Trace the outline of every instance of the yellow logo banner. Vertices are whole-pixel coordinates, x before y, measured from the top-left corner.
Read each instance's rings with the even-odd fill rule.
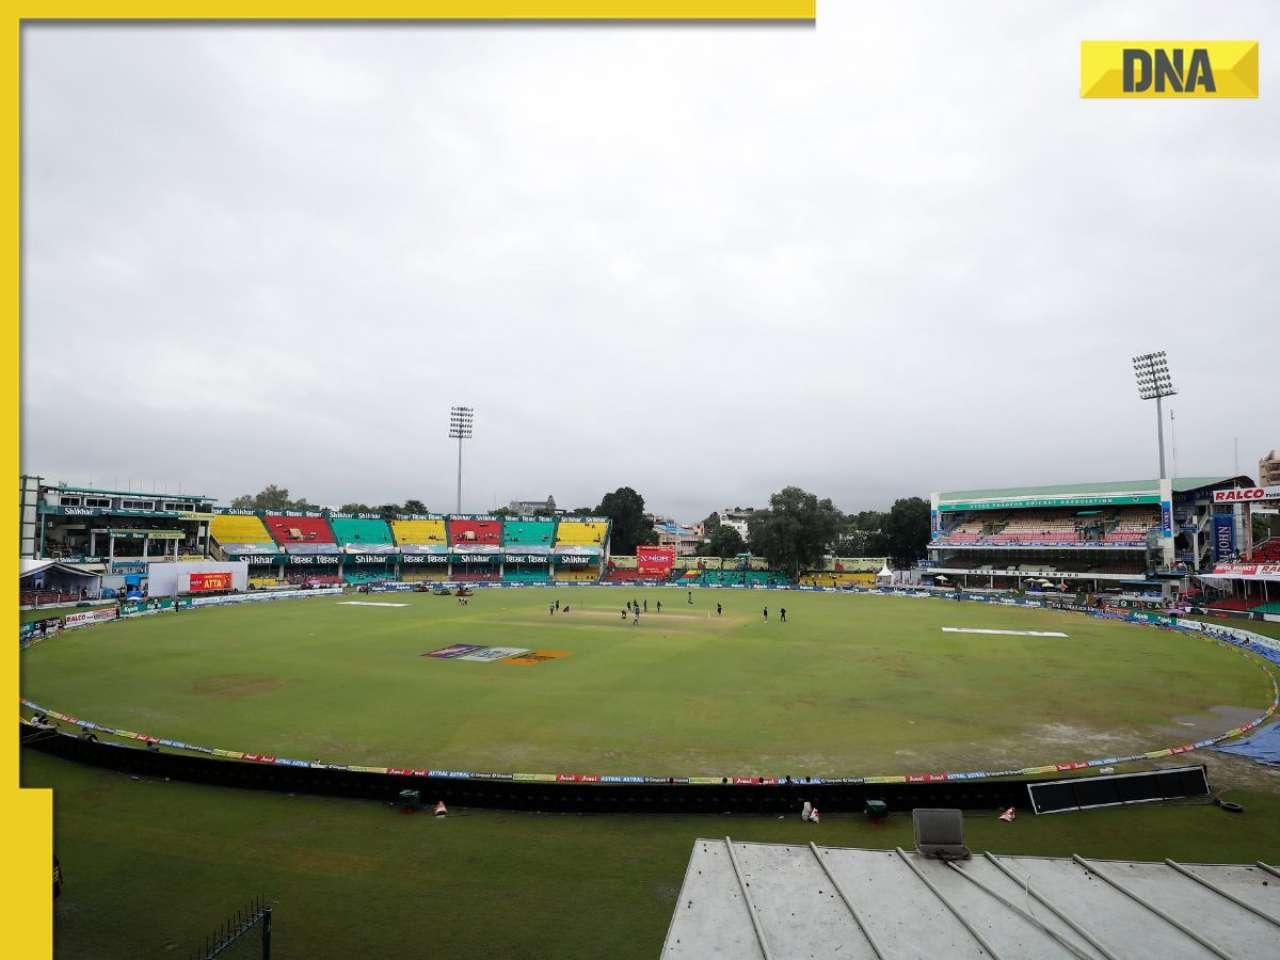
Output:
[[[1259,94],[1259,41],[1153,40],[1081,41],[1080,97],[1088,98],[1257,98]]]

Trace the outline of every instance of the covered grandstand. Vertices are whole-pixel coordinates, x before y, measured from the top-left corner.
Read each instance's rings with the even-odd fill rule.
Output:
[[[539,583],[552,581],[593,582],[599,580],[608,547],[610,524],[608,518],[582,517],[562,521],[544,516],[501,517],[488,515],[385,515],[377,513],[348,514],[335,511],[281,512],[223,509],[214,518],[211,526],[215,556],[250,562],[253,587],[262,588],[290,582],[315,585],[421,581]]]
[[[1253,485],[1249,477],[1216,476],[935,492],[931,498],[931,538],[922,570],[927,582],[999,589],[1021,589],[1047,583],[1075,590],[1113,590],[1171,591],[1176,583],[1188,589],[1190,576],[1211,568],[1218,557],[1215,541],[1215,491]]]

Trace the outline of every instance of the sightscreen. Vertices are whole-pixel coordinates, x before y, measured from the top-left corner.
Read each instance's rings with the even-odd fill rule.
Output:
[[[1204,765],[1144,772],[1072,779],[1028,784],[1028,794],[1033,810],[1038,814],[1042,814],[1162,800],[1209,796],[1209,787]]]

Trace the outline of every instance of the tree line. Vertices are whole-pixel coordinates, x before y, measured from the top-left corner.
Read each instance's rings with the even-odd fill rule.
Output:
[[[749,551],[768,560],[770,565],[795,577],[804,569],[816,567],[825,555],[887,557],[898,566],[909,566],[925,556],[930,536],[929,503],[921,497],[898,498],[887,511],[864,511],[844,515],[830,500],[791,485],[771,495],[768,508],[754,511],[748,522],[748,537],[744,540],[736,529],[721,523],[717,512],[704,519],[704,540],[696,550],[702,556],[731,557]],[[646,514],[644,497],[629,486],[606,493],[596,507],[580,507],[567,512],[569,516],[601,516],[611,519],[611,550],[618,555],[634,554],[637,546],[658,543],[658,535]],[[245,494],[231,500],[234,508],[275,511],[321,509],[305,499],[290,499],[289,489],[270,484],[257,494]],[[410,499],[401,504],[345,503],[340,511],[394,514],[430,512],[421,500]],[[494,511],[495,516],[510,516],[513,512],[504,507]]]

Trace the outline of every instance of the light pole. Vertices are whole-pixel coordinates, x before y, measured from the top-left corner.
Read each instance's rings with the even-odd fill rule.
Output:
[[[462,472],[462,440],[472,438],[473,414],[473,407],[456,405],[451,407],[449,437],[458,439],[457,507],[456,512],[461,514]]]
[[[1161,351],[1140,355],[1133,358],[1133,364],[1139,395],[1142,400],[1156,400],[1158,436],[1160,480],[1166,479],[1166,473],[1163,430],[1162,398],[1176,394],[1168,368],[1165,351]]]

